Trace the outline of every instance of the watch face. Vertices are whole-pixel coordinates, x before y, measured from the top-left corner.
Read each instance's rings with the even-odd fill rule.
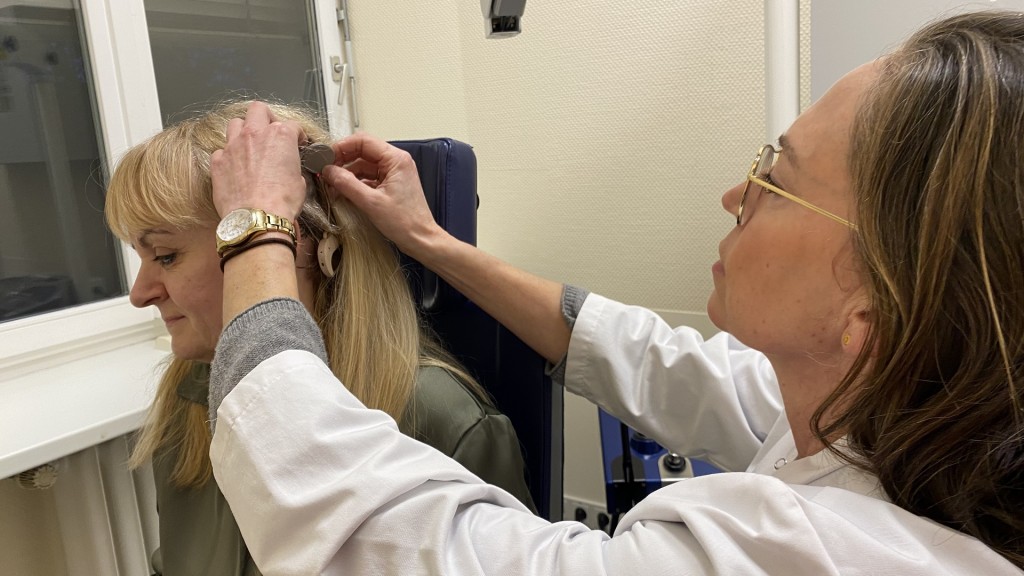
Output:
[[[252,215],[250,210],[244,208],[240,208],[231,212],[222,219],[217,228],[216,232],[218,237],[221,241],[228,242],[242,237],[250,227],[252,220]]]

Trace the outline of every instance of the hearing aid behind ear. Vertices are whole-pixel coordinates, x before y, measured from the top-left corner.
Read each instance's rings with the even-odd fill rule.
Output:
[[[334,210],[329,198],[325,196],[321,201],[322,207],[326,213],[327,225],[320,239],[317,244],[317,259],[321,272],[329,279],[334,277],[337,273],[340,263],[342,249],[341,244],[340,237],[330,232],[335,229],[332,223],[334,216]]]
[[[341,251],[340,241],[337,236],[330,235],[325,232],[322,238],[318,241],[317,250],[317,257],[319,266],[322,273],[328,278],[332,278],[336,275],[340,261]]]
[[[300,157],[302,169],[313,175],[319,175],[326,166],[334,163],[335,157],[333,150],[330,146],[320,143],[315,143],[300,147]],[[340,242],[337,236],[330,235],[325,231],[317,246],[317,258],[320,269],[327,278],[333,278],[337,272],[337,267],[340,261]],[[326,206],[322,206],[327,213],[330,222],[332,209],[330,205],[329,198],[325,198]]]

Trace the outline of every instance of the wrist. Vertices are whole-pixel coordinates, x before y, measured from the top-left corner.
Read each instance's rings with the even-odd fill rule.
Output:
[[[419,231],[415,231],[410,234],[406,247],[402,248],[404,252],[424,265],[428,265],[437,259],[450,243],[459,243],[462,242],[431,220],[431,225]]]
[[[248,197],[238,196],[223,199],[218,193],[214,192],[214,205],[219,217],[223,218],[235,210],[257,208],[284,218],[294,222],[301,210],[302,204],[287,199],[296,195],[301,184],[302,198],[305,198],[308,182],[307,178],[299,177],[298,184],[292,183],[295,188],[282,186],[266,185],[260,186],[260,193]]]
[[[244,253],[263,249],[263,247],[279,247],[278,251],[283,252],[282,248],[287,249],[291,255],[291,263],[297,258],[296,241],[290,236],[282,232],[265,232],[265,233],[252,237],[247,241],[239,245],[231,247],[220,253],[220,267],[223,272],[227,263]],[[266,249],[259,257],[266,257]]]
[[[279,297],[299,299],[297,270],[292,249],[294,245],[286,234],[276,232],[267,234],[253,241],[253,245],[234,253],[226,260],[222,260],[223,280],[223,318],[225,327],[237,314],[262,301]],[[256,244],[260,240],[273,240]]]
[[[294,244],[296,240],[296,232],[293,222],[287,218],[266,210],[255,208],[239,208],[228,213],[218,224],[216,229],[217,247],[218,254],[222,256],[229,251],[233,250],[251,242],[254,238],[270,233],[278,232],[287,234]]]

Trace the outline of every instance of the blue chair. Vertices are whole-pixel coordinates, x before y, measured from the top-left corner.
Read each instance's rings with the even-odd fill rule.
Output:
[[[721,472],[715,466],[701,460],[686,458],[669,451],[652,439],[632,429],[599,407],[599,421],[606,494],[606,504],[610,519],[608,532],[612,533],[623,515],[649,494],[673,482],[688,478]]]
[[[508,416],[516,430],[523,449],[528,476],[528,485],[540,516],[557,522],[562,519],[563,427],[563,392],[561,386],[553,386],[545,373],[545,360],[500,324],[436,275],[414,260],[403,255],[403,263],[423,317],[445,345],[481,383],[493,397],[498,408]],[[452,235],[470,244],[476,245],[476,213],[479,201],[476,191],[476,157],[470,145],[451,139],[439,139],[393,141],[392,144],[410,153],[416,164],[427,201],[436,221]]]

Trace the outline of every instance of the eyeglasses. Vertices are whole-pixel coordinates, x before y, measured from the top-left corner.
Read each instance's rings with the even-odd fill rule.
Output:
[[[747,181],[741,197],[737,213],[737,225],[741,226],[749,220],[762,192],[766,190],[779,195],[857,231],[857,226],[849,221],[826,210],[812,204],[803,199],[793,195],[772,184],[770,174],[781,151],[769,144],[761,147],[755,159],[747,176]]]

